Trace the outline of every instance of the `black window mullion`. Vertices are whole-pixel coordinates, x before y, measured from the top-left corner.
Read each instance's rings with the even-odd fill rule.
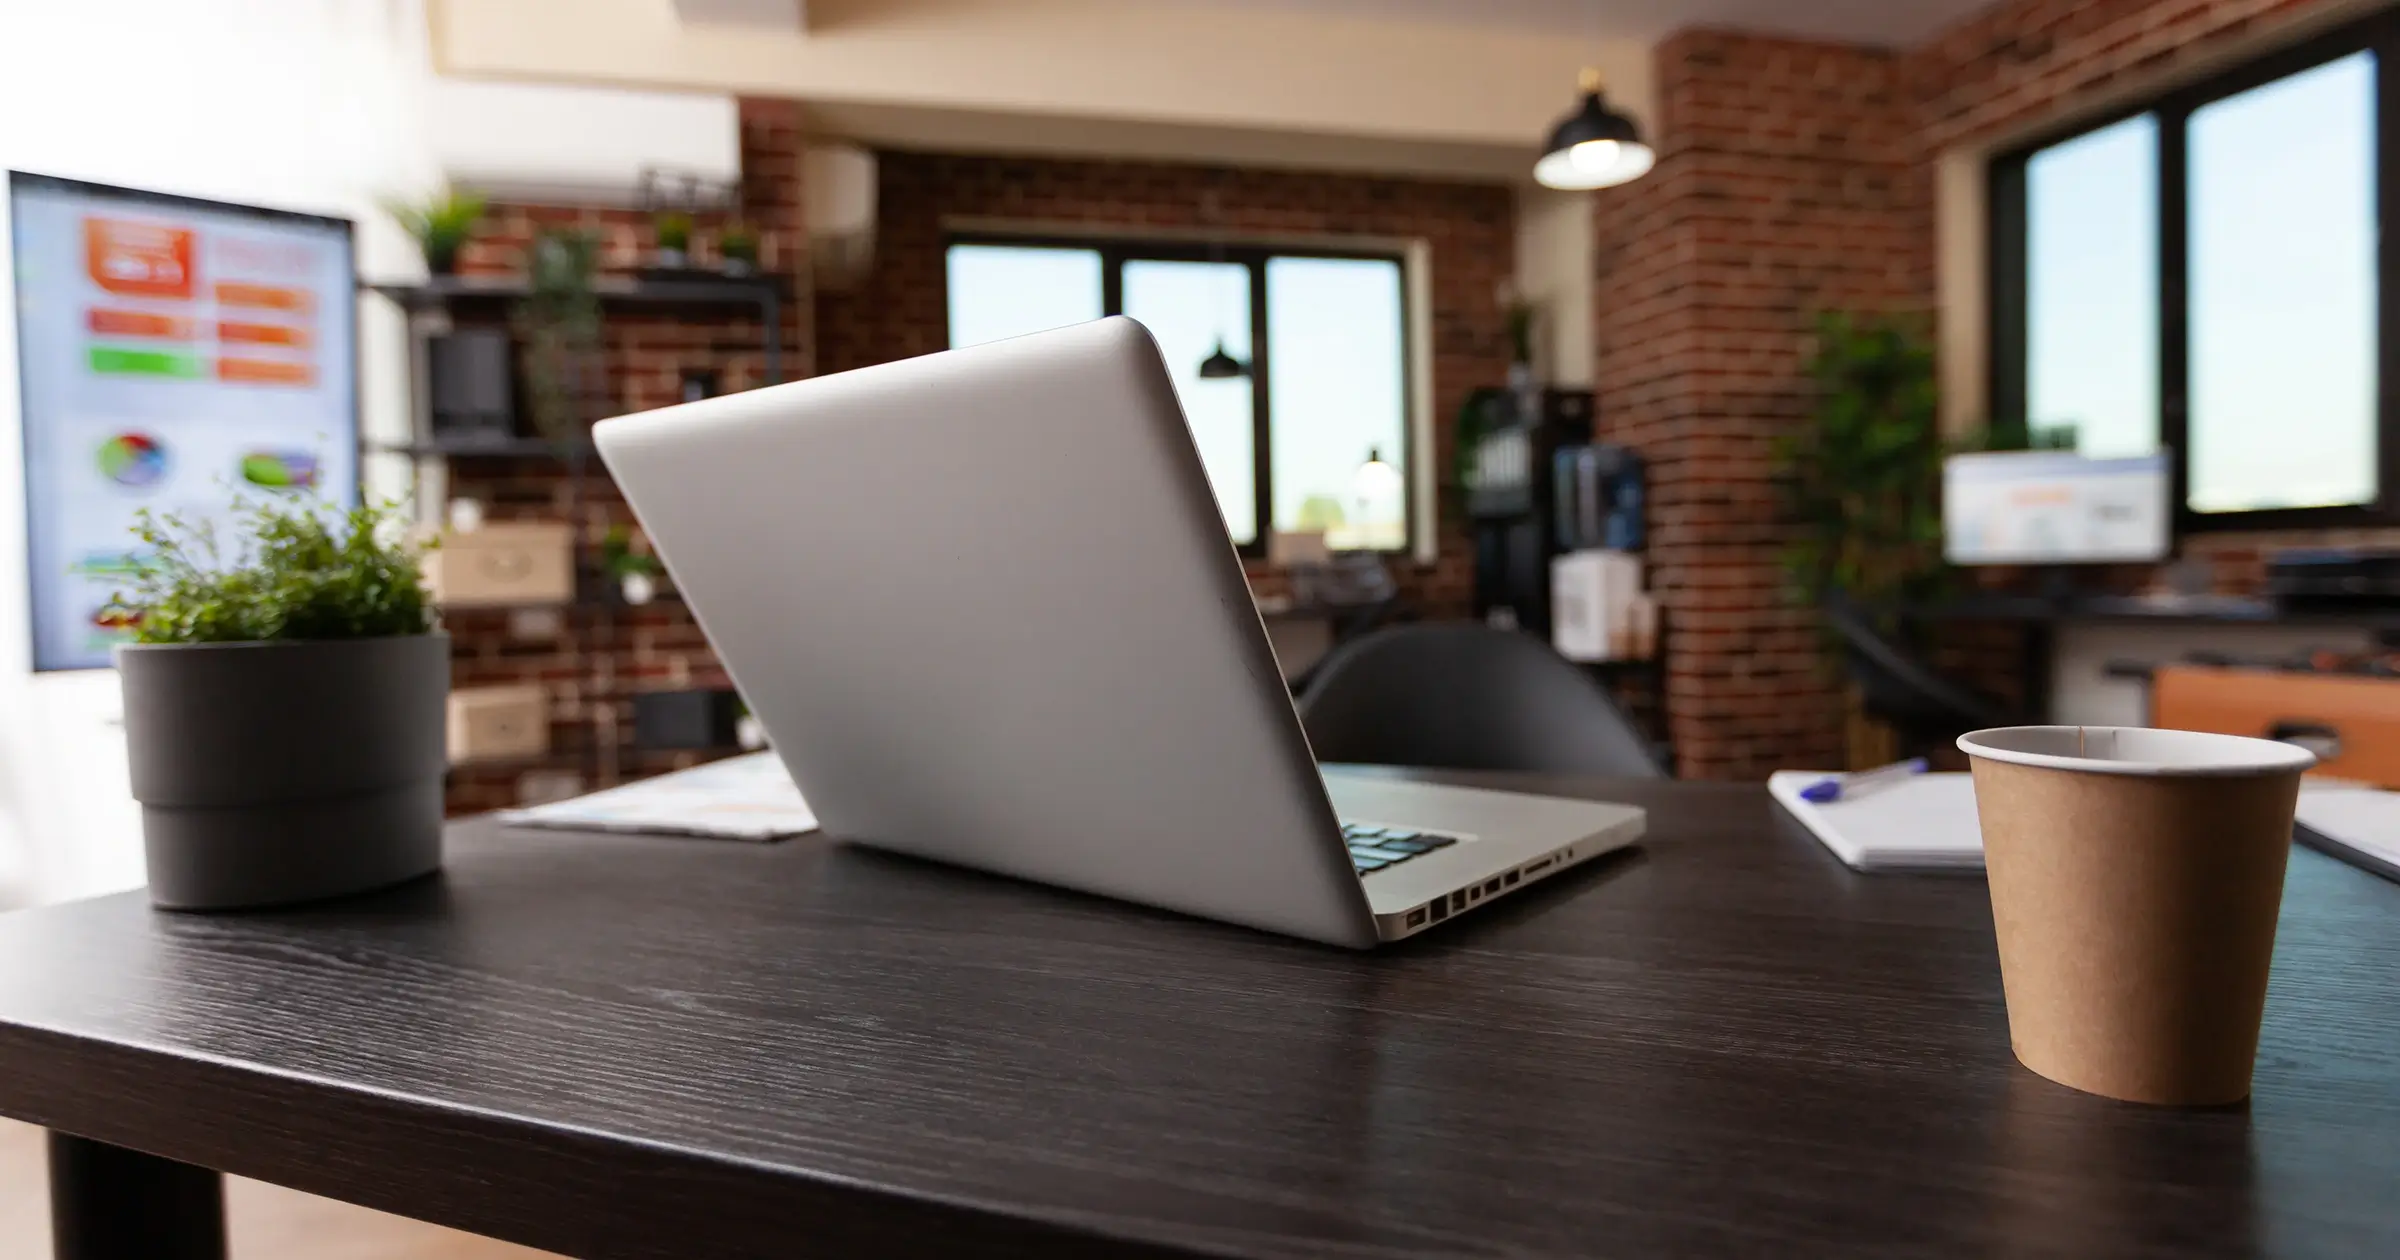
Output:
[[[2376,411],[2377,489],[2372,511],[2379,519],[2400,515],[2400,384],[2390,366],[2400,363],[2400,252],[2391,245],[2392,208],[2400,203],[2400,81],[2400,25],[2388,20],[2378,25],[2368,43],[2373,54],[2376,91],[2375,181],[2376,197],[2377,358]]]
[[[1103,292],[1102,299],[1104,316],[1123,315],[1123,268],[1127,260],[1125,253],[1121,248],[1104,247],[1100,250]]]
[[[1987,291],[1990,305],[1988,403],[1988,424],[1995,438],[2021,437],[2029,432],[2028,369],[2028,266],[2027,157],[2018,156],[2000,160],[1991,167],[1988,190]]]
[[[2189,429],[2188,196],[2187,135],[2190,104],[2178,102],[2162,105],[2157,114],[2158,301],[2159,444],[2169,455],[2171,501],[2178,524],[2187,524],[2192,514],[2187,503],[2190,456]]]
[[[1253,446],[1255,537],[1263,550],[1273,530],[1272,463],[1270,451],[1270,404],[1265,253],[1250,252],[1243,258],[1248,270],[1250,305],[1250,374],[1253,391]]]

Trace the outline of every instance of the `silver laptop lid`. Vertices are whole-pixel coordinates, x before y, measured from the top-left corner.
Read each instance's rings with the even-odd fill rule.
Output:
[[[1332,943],[1373,945],[1374,924],[1163,363],[1145,328],[1120,318],[604,421],[594,431],[600,451],[709,637],[829,834],[845,839]]]

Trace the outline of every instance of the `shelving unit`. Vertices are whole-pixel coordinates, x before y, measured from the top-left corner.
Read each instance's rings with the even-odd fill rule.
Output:
[[[414,498],[428,464],[438,460],[447,468],[466,461],[542,461],[564,473],[563,513],[576,530],[576,589],[574,601],[559,606],[558,652],[584,664],[580,687],[580,747],[554,749],[550,755],[501,763],[521,771],[554,770],[575,772],[588,790],[612,786],[630,771],[662,770],[709,756],[685,750],[639,750],[624,745],[628,725],[617,710],[631,693],[614,671],[628,616],[646,609],[683,607],[670,591],[649,605],[631,606],[613,596],[585,528],[593,476],[602,476],[588,432],[592,422],[625,409],[598,381],[585,384],[577,401],[576,438],[518,437],[500,441],[437,437],[432,428],[426,340],[461,324],[490,324],[506,319],[508,305],[530,295],[522,277],[436,276],[420,284],[363,284],[361,288],[391,302],[407,315],[411,334],[411,434],[406,440],[361,441],[360,458],[406,459]],[[783,379],[782,315],[789,278],[775,274],[745,276],[655,271],[600,277],[594,285],[605,323],[613,314],[686,308],[747,307],[756,309],[761,331],[759,384],[776,384]],[[435,514],[430,504],[418,503],[420,517]]]

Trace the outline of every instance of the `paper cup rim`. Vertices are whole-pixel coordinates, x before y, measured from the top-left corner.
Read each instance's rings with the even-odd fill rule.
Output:
[[[2232,777],[2303,772],[2318,763],[2315,754],[2289,743],[2235,735],[2141,727],[2049,725],[1991,728],[1970,732],[1957,738],[1956,746],[1971,757],[2019,765],[2081,772],[2146,777]],[[2053,741],[2072,749],[2079,730],[2085,739],[2104,732],[2113,746],[2120,738],[2136,745],[2129,756],[2081,756],[2040,750],[2040,745]]]

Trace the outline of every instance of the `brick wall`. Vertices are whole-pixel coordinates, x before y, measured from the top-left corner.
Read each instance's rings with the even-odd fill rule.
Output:
[[[1643,450],[1651,472],[1650,580],[1667,615],[1669,731],[1686,777],[1755,779],[1780,766],[1838,764],[1843,750],[1842,703],[1811,612],[1789,602],[1777,562],[1786,538],[1773,480],[1772,441],[1808,411],[1807,330],[1818,311],[1902,309],[1918,300],[1911,281],[1919,216],[1905,203],[1904,124],[1894,55],[1880,50],[1698,30],[1671,37],[1656,52],[1658,166],[1645,180],[1596,195],[1596,385],[1604,434]]]
[[[599,546],[612,526],[632,524],[631,513],[595,458],[577,480],[565,461],[546,457],[452,456],[449,493],[485,503],[488,519],[570,520],[578,537],[585,600],[559,611],[552,628],[503,611],[449,611],[443,620],[453,637],[453,683],[459,687],[536,682],[546,687],[551,707],[553,752],[538,760],[457,766],[450,775],[449,807],[455,813],[514,805],[527,774],[570,773],[592,788],[698,761],[693,753],[640,752],[627,746],[632,694],[638,690],[726,686],[725,676],[685,606],[670,597],[638,610],[605,602],[596,570]],[[590,420],[674,403],[686,370],[715,372],[725,393],[764,384],[763,328],[756,308],[739,306],[633,307],[610,304],[603,330],[604,390],[589,406]],[[787,378],[809,374],[813,317],[800,198],[801,131],[795,103],[745,100],[741,107],[745,218],[760,231],[762,268],[792,277],[779,330],[782,370]],[[508,275],[522,270],[526,246],[544,228],[580,228],[600,237],[604,272],[644,266],[656,244],[648,215],[632,210],[502,204],[492,206],[474,241],[461,253],[462,272]],[[460,306],[461,323],[504,320],[504,305]],[[708,240],[722,216],[700,216],[695,243]]]
[[[1256,235],[1424,238],[1432,249],[1434,411],[1440,469],[1449,467],[1451,419],[1469,389],[1502,381],[1509,358],[1498,288],[1514,267],[1513,197],[1507,187],[1159,163],[1077,161],[885,151],[879,154],[878,226],[874,267],[854,289],[818,292],[819,368],[831,372],[937,351],[947,344],[943,253],[945,222],[969,218],[1056,227],[1189,233],[1201,229]],[[1403,592],[1428,615],[1461,615],[1471,602],[1472,564],[1461,526],[1448,520],[1437,564],[1397,566]],[[1261,566],[1253,566],[1253,581],[1271,591],[1276,579]]]
[[[2283,23],[2321,24],[2365,6],[2345,0],[2008,0],[1913,48],[1901,51],[1702,30],[1679,33],[1656,49],[1658,168],[1641,182],[1596,194],[1596,384],[1606,433],[1643,449],[1653,470],[1651,577],[1668,615],[1670,729],[1686,776],[1754,779],[1779,766],[1835,762],[1843,753],[1840,676],[1824,658],[1811,610],[1792,606],[1775,569],[1784,531],[1772,487],[1771,440],[1806,415],[1812,394],[1801,372],[1813,315],[1828,310],[1934,310],[1934,161],[1953,145],[1981,145],[2227,56]],[[2211,564],[2218,591],[2255,591],[2273,549],[2330,540],[2321,532],[2192,535],[2183,550]],[[1999,629],[1947,635],[1936,657],[1988,685],[2004,681],[2014,636]],[[2162,583],[2158,571],[2133,569],[2118,576],[2132,588]],[[2344,541],[2400,542],[2400,530],[2343,534]]]
[[[1944,150],[1959,146],[1984,146],[2057,118],[2103,107],[2114,98],[2153,91],[2158,81],[2255,56],[2250,47],[2289,32],[2319,29],[2376,7],[2347,0],[2012,0],[1989,8],[1904,55],[1900,66],[1906,102],[1916,118],[1909,146],[1914,203],[1930,206],[1934,162]],[[2208,563],[2216,593],[2251,594],[2262,588],[2267,557],[2284,547],[2316,545],[2400,545],[2400,530],[2286,531],[2192,533],[2181,541],[2181,554]],[[1920,285],[1924,306],[1934,305],[1931,233],[1922,235]],[[2126,574],[2135,588],[2162,586],[2159,571]]]

